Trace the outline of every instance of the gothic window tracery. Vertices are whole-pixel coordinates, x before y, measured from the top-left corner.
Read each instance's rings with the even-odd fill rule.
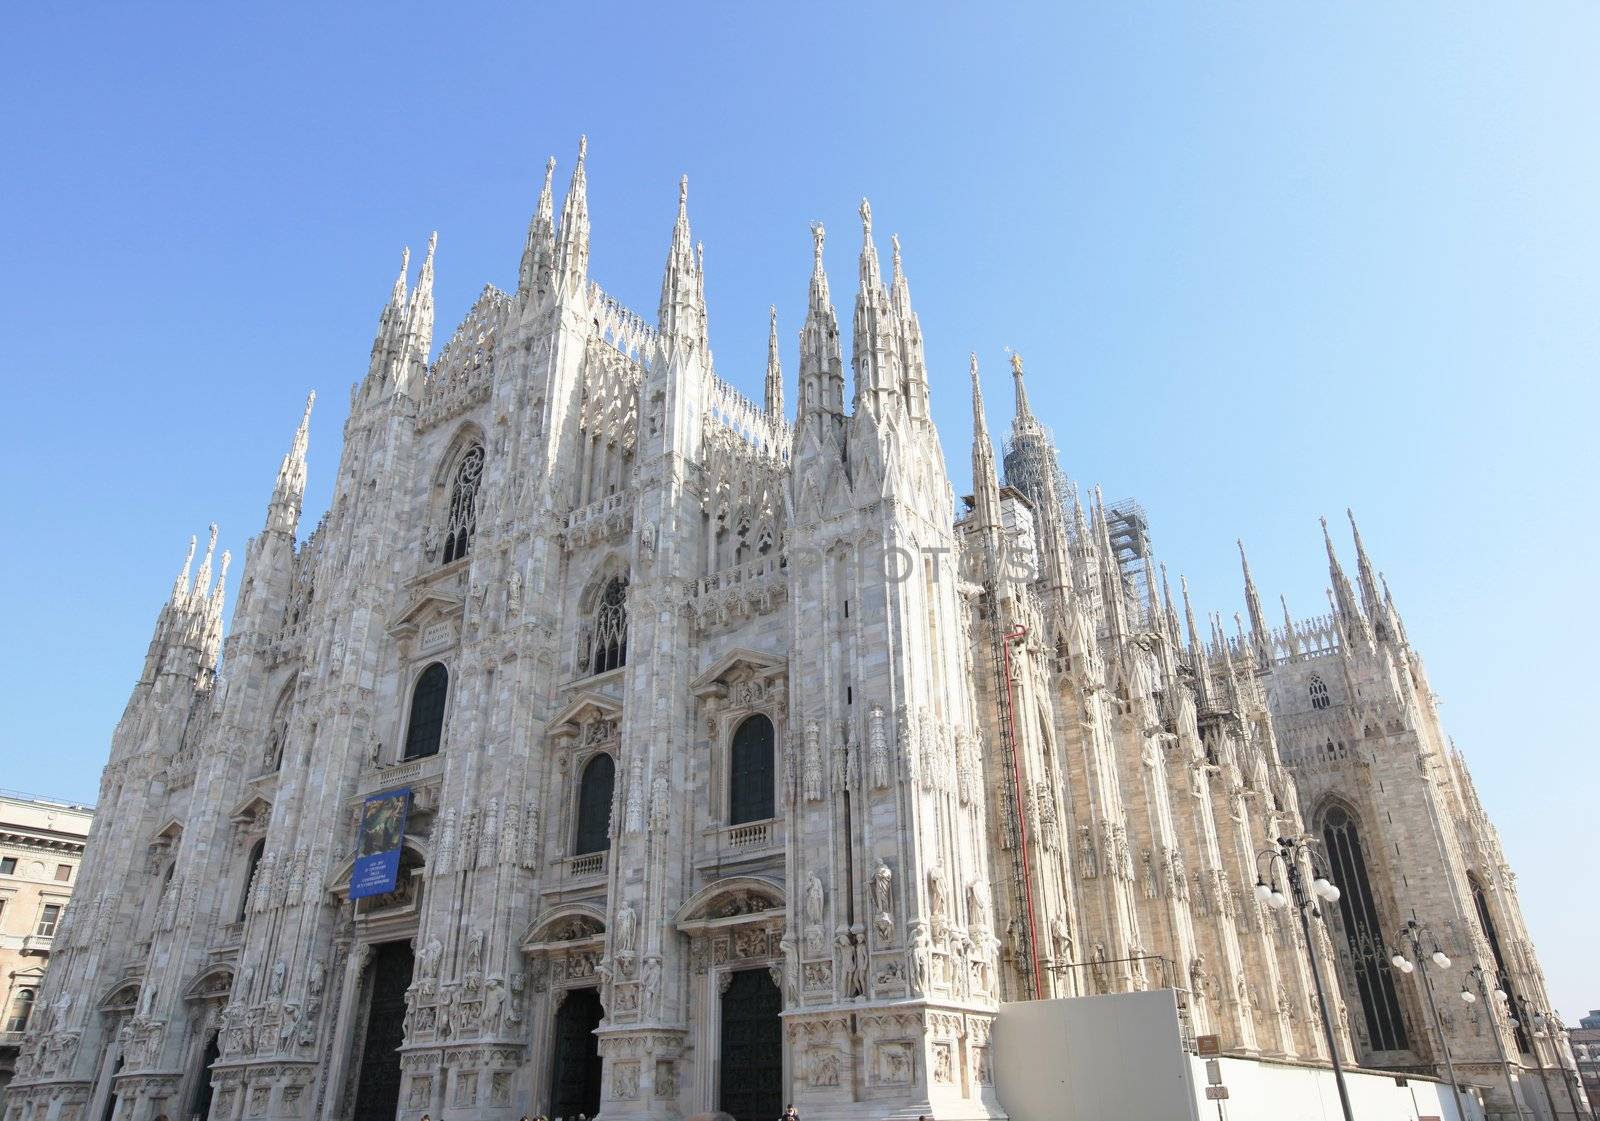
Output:
[[[1499,987],[1508,994],[1507,1008],[1517,1009],[1517,995],[1510,972],[1507,967],[1487,896],[1482,884],[1475,875],[1469,874],[1468,878],[1481,931],[1489,946],[1499,978]],[[1519,1017],[1513,1026],[1519,1051],[1530,1054],[1531,1049],[1525,1029]]]
[[[627,580],[620,576],[614,576],[608,581],[600,595],[595,611],[587,655],[583,660],[592,674],[600,674],[625,665],[627,649],[627,611],[626,604]]]
[[[1332,880],[1342,888],[1338,908],[1371,1047],[1379,1052],[1407,1049],[1407,1035],[1384,945],[1384,926],[1369,879],[1366,859],[1356,820],[1341,806],[1332,806],[1324,816],[1323,837],[1331,866]]]
[[[615,764],[611,755],[603,752],[593,756],[584,768],[580,781],[577,802],[577,818],[574,841],[573,855],[577,856],[609,850],[610,844],[610,819],[614,792]]]
[[[484,450],[482,444],[473,444],[462,456],[453,472],[449,507],[444,535],[443,564],[449,564],[468,555],[476,528],[476,500],[480,486],[484,461]]]
[[[771,819],[774,815],[774,728],[769,718],[760,713],[746,718],[734,732],[729,755],[729,825]]]
[[[1330,707],[1331,701],[1327,686],[1320,676],[1314,674],[1310,680],[1308,689],[1312,708],[1316,710],[1325,710]]]
[[[448,671],[442,663],[429,664],[419,677],[413,692],[403,758],[409,760],[436,755],[440,748],[448,687]]]

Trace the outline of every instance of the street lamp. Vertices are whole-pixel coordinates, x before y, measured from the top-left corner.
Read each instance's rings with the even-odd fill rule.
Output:
[[[1276,883],[1286,881],[1299,914],[1319,1006],[1324,1034],[1340,1100],[1344,1121],[1355,1121],[1332,1024],[1329,1004],[1324,991],[1310,920],[1311,915],[1322,916],[1314,901],[1308,898],[1301,871],[1302,861],[1315,872],[1315,854],[1311,846],[1317,842],[1309,834],[1290,838],[1278,838],[1275,846],[1257,853],[1258,879],[1255,886],[1256,897],[1263,903],[1280,910],[1289,904],[1289,897]],[[1321,874],[1314,874],[1309,888],[1314,895],[1330,904],[1340,899],[1340,889]]]
[[[1458,1116],[1466,1117],[1449,1047],[1436,1006],[1432,982],[1425,963],[1430,959],[1437,968],[1444,970],[1450,968],[1451,960],[1443,952],[1435,938],[1429,932],[1429,940],[1433,942],[1433,951],[1425,959],[1422,947],[1423,927],[1413,919],[1406,922],[1399,932],[1399,937],[1410,944],[1413,958],[1408,959],[1402,951],[1394,953],[1390,961],[1400,972],[1408,974],[1417,968],[1421,969],[1424,991],[1432,1020],[1439,1040]]]
[[[1548,1038],[1547,1025],[1555,1021],[1552,1014],[1547,1014],[1533,1007],[1527,998],[1516,992],[1514,999],[1521,1015],[1521,1020],[1513,1018],[1513,1024],[1519,1024],[1529,1029],[1529,1049],[1535,1060],[1535,1069],[1539,1077],[1552,1112],[1555,1106],[1545,1071],[1544,1060],[1539,1051],[1537,1039]],[[1570,1083],[1563,1077],[1562,1081],[1572,1106],[1574,1118],[1581,1117],[1577,1099]],[[1559,1045],[1552,1040],[1552,1045],[1556,1049],[1558,1065],[1560,1062]],[[1565,1065],[1560,1065],[1565,1074]]]
[[[1488,975],[1481,965],[1474,964],[1468,971],[1468,975],[1475,981],[1484,998],[1485,1008],[1489,1018],[1490,1032],[1494,1039],[1505,1079],[1509,1100],[1514,1110],[1521,1112],[1505,1049],[1495,1017],[1496,999],[1491,999],[1490,994]],[[1463,1000],[1470,1005],[1476,1001],[1478,995],[1464,987],[1461,994]],[[1497,985],[1493,991],[1496,998],[1502,999],[1506,997],[1505,991]]]

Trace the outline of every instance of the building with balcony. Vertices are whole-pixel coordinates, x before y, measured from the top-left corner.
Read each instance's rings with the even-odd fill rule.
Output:
[[[20,1044],[31,1022],[53,941],[75,884],[93,813],[90,807],[10,792],[0,792],[0,1000],[0,1104],[14,1072]]]

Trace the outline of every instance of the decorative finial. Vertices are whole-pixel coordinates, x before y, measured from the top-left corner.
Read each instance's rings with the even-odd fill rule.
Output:
[[[1023,374],[1023,360],[1020,353],[1013,351],[1011,355],[1010,362],[1015,375],[1020,376]]]
[[[553,174],[556,166],[556,159],[552,154],[547,160],[545,171],[545,185],[547,189],[551,187],[553,178]]]
[[[679,202],[680,208],[686,206],[687,192],[687,175],[680,175],[679,190]]]
[[[872,217],[870,203],[866,198],[863,197],[859,210],[863,225],[864,235],[870,237],[872,229]]]
[[[976,382],[978,375],[978,358],[975,352],[969,352],[969,370],[972,378]]]
[[[901,247],[897,234],[891,234],[892,258],[895,269],[898,271],[901,266]]]
[[[431,260],[434,255],[437,243],[437,239],[438,235],[436,230],[431,232],[428,244],[427,259]]]
[[[825,236],[825,225],[819,221],[813,221],[810,227],[814,242],[814,254],[816,262],[820,265],[822,259]]]
[[[587,149],[587,140],[586,135],[581,134],[579,143],[578,160],[581,164],[585,158]]]
[[[769,315],[771,327],[774,332],[776,331],[777,317],[776,309],[775,305],[769,305]]]

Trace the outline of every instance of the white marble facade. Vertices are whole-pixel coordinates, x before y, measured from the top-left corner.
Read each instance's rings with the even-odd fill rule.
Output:
[[[1018,404],[1001,476],[989,439],[974,364],[974,494],[959,510],[928,408],[929,376],[897,242],[885,279],[865,203],[851,344],[852,400],[817,227],[793,421],[773,331],[763,403],[745,400],[715,373],[707,337],[702,265],[681,192],[655,324],[621,307],[587,277],[589,227],[582,150],[558,216],[548,170],[512,293],[489,286],[432,363],[434,243],[413,286],[403,266],[351,405],[332,504],[314,533],[297,539],[310,407],[279,472],[263,531],[250,542],[227,640],[220,621],[227,554],[179,577],[112,745],[86,862],[8,1102],[5,1121],[367,1117],[392,1098],[395,1117],[506,1119],[560,1109],[565,1014],[592,1007],[601,1117],[674,1118],[722,1105],[793,1101],[806,1117],[999,1117],[989,1073],[988,1031],[1000,1001],[1165,985],[1179,987],[1190,1026],[1241,1052],[1313,1059],[1326,1054],[1297,925],[1255,902],[1256,854],[1272,837],[1322,826],[1335,805],[1366,830],[1376,904],[1393,924],[1412,909],[1487,961],[1472,889],[1482,888],[1523,989],[1543,993],[1508,867],[1436,716],[1419,661],[1361,551],[1358,596],[1334,562],[1334,614],[1272,631],[1251,582],[1238,635],[1180,620],[1162,567],[1128,551],[1127,520],[1097,499],[1084,511],[1013,369]],[[359,806],[369,793],[414,791],[398,890],[354,905],[347,898]],[[1373,1046],[1338,916],[1324,958],[1340,961],[1341,1049],[1400,1064],[1435,1061],[1411,988],[1396,997],[1412,1030],[1401,1050]],[[1452,1026],[1458,1055],[1490,1041],[1463,1013]],[[1387,856],[1398,842],[1428,869],[1408,877]],[[770,1062],[737,1048],[770,1029]],[[747,991],[757,1019],[723,1024]]]

